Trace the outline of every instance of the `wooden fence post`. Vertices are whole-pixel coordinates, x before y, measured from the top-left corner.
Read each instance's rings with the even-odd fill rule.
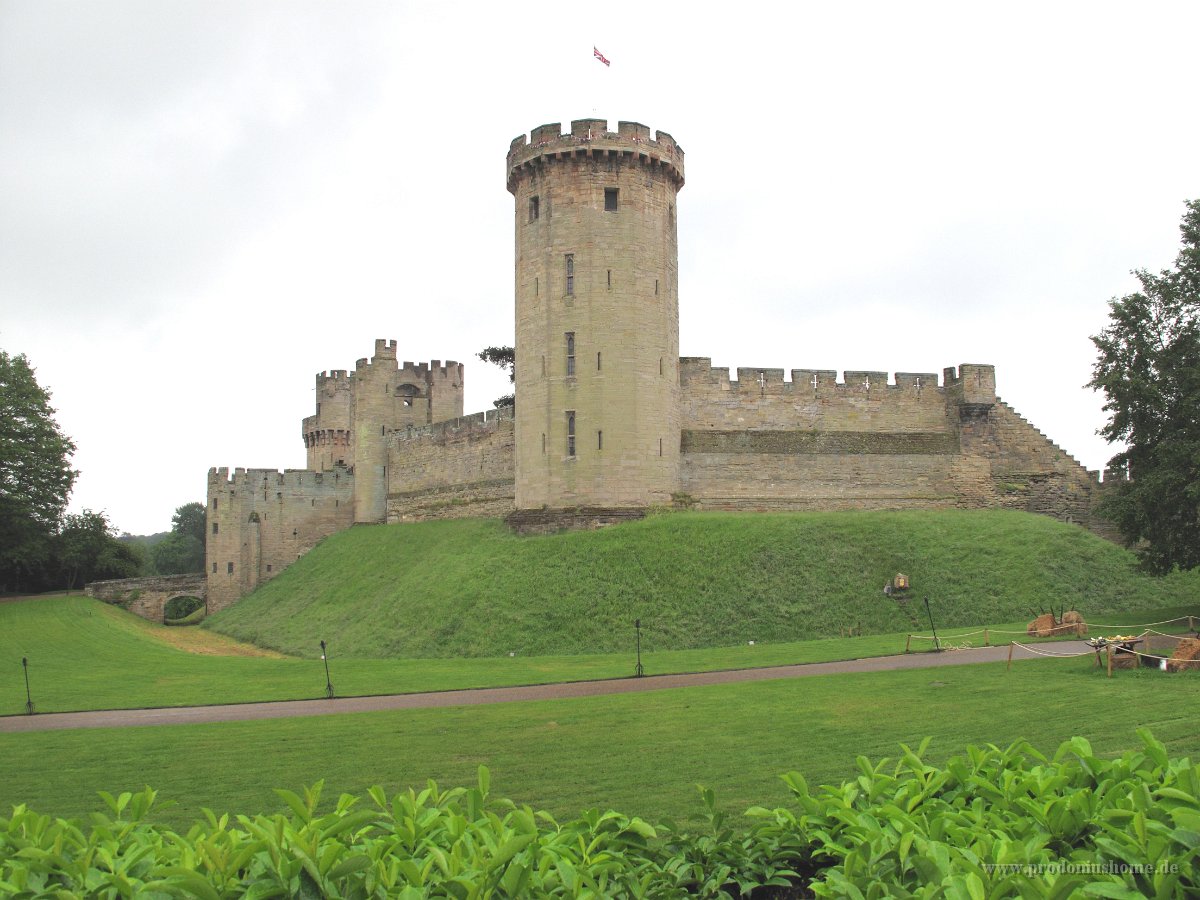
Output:
[[[989,635],[989,631],[986,627],[984,630],[985,638],[985,646],[990,646]]]
[[[906,642],[905,653],[910,653],[910,647],[912,635],[908,634]]]

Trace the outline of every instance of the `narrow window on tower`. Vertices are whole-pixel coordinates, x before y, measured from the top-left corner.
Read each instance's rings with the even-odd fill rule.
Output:
[[[575,376],[575,334],[572,332],[565,334],[566,342],[566,374],[569,376]]]
[[[616,211],[618,208],[618,188],[605,188],[605,211]]]
[[[658,441],[658,454],[660,457],[663,456],[663,441],[661,436]]]
[[[545,454],[546,452],[546,437],[545,433],[542,433],[541,438],[542,449],[542,453]]]
[[[535,297],[539,296],[539,279],[535,276]]]
[[[657,278],[655,281],[655,295],[658,296],[659,292],[659,281]]]
[[[612,271],[610,268],[607,272],[607,287],[610,291],[612,288]]]
[[[234,562],[227,562],[227,574],[233,574],[234,570]]]
[[[574,281],[575,275],[574,258],[574,254],[565,254],[566,283],[566,296],[574,296]]]
[[[596,360],[596,365],[597,371],[601,371],[601,354],[598,350]]]
[[[535,195],[530,198],[529,203],[529,222],[533,222],[539,219],[540,207],[539,197]]]
[[[567,422],[567,454],[570,458],[575,456],[575,442],[576,438],[575,431],[575,411],[571,410],[566,412]]]
[[[663,357],[660,357],[659,364],[659,373],[661,377],[664,373],[664,362]]]
[[[217,573],[217,563],[213,561],[212,566],[212,573],[215,574]]]
[[[217,535],[219,532],[219,522],[212,522],[212,534]]]
[[[603,434],[602,430],[598,430],[597,435],[597,450],[603,450]]]

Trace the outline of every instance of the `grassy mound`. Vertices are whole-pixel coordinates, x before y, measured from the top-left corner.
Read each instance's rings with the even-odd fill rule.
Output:
[[[495,520],[467,520],[356,528],[334,535],[261,589],[206,621],[203,627],[296,655],[312,656],[321,638],[335,642],[341,657],[460,657],[611,652],[628,648],[634,618],[641,618],[646,649],[678,649],[831,637],[846,625],[861,626],[863,633],[897,632],[912,628],[919,600],[905,609],[881,593],[885,581],[900,570],[912,576],[915,598],[929,596],[939,628],[1030,619],[1030,607],[1075,606],[1087,617],[1194,602],[1200,572],[1155,579],[1135,571],[1132,554],[1079,528],[1036,515],[998,511],[864,512],[772,514],[677,513],[593,532],[518,538]]]

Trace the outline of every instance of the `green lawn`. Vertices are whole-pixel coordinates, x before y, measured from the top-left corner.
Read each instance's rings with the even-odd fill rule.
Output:
[[[376,782],[391,791],[433,777],[444,785],[472,783],[478,764],[490,766],[495,793],[567,816],[596,805],[659,820],[668,817],[695,824],[701,811],[694,784],[714,787],[722,807],[738,813],[753,804],[784,805],[788,799],[777,774],[798,768],[815,784],[851,778],[856,755],[895,757],[899,741],[915,745],[925,734],[933,737],[929,760],[936,763],[970,743],[1007,743],[1023,737],[1047,752],[1072,735],[1085,735],[1103,755],[1138,746],[1134,728],[1145,724],[1178,756],[1200,757],[1200,728],[1195,727],[1200,673],[1173,675],[1148,670],[1120,672],[1110,680],[1086,658],[1019,662],[1007,673],[1002,663],[937,670],[831,676],[557,701],[222,724],[1,734],[0,810],[24,801],[47,813],[77,817],[97,807],[96,790],[120,791],[150,784],[179,804],[161,816],[176,826],[193,820],[203,805],[219,811],[270,811],[282,806],[271,790],[325,780],[327,803],[343,791],[358,793]]]
[[[319,659],[275,658],[229,655],[245,649],[207,630],[158,627],[109,605],[78,596],[0,602],[0,663],[7,674],[0,679],[0,716],[24,713],[25,689],[19,660],[28,657],[31,692],[38,712],[205,704],[322,697],[326,675]],[[335,642],[330,645],[331,677],[339,696],[348,696],[608,678],[632,675],[634,666],[633,634],[627,633],[628,650],[623,653],[573,656],[448,659],[343,659]],[[689,650],[656,650],[651,636],[644,643],[643,663],[650,674],[737,668],[879,656],[903,652],[906,635],[898,634]],[[982,646],[983,635],[957,636],[963,631],[951,629],[940,634],[946,644]],[[1200,605],[1148,611],[1153,621],[1194,613],[1200,619]],[[1147,621],[1146,613],[1106,620],[1131,625]],[[180,650],[165,641],[185,640],[202,653]],[[993,626],[999,631],[1018,631],[1024,623]],[[1001,644],[1012,636],[995,633],[991,640]],[[913,650],[927,650],[930,642],[914,642]]]
[[[1197,602],[1200,571],[1155,579],[1136,571],[1133,554],[1076,526],[1031,514],[993,510],[806,513],[672,513],[595,531],[519,538],[497,520],[467,520],[359,527],[332,536],[263,587],[208,620],[204,627],[300,657],[318,657],[320,639],[328,640],[341,658],[446,658],[569,655],[624,652],[633,620],[641,618],[650,650],[680,650],[837,637],[846,626],[860,626],[865,634],[894,634],[925,627],[920,598],[930,597],[940,627],[1029,621],[1032,608],[1075,606],[1089,618]],[[914,597],[906,609],[882,595],[882,586],[899,571],[912,576]]]

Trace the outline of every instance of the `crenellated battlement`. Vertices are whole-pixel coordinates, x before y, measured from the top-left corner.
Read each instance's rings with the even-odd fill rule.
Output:
[[[652,140],[650,128],[639,123],[620,121],[616,132],[609,131],[607,119],[583,119],[572,121],[570,131],[562,134],[561,123],[546,124],[533,129],[528,140],[523,133],[511,142],[507,158],[507,185],[510,192],[516,193],[516,184],[523,173],[556,160],[618,158],[666,171],[679,188],[684,184],[684,153],[669,133],[657,131]]]
[[[229,467],[214,467],[209,469],[208,477],[209,493],[214,489],[251,490],[261,490],[267,487],[281,488],[285,487],[300,488],[342,483],[345,479],[354,477],[346,467],[338,466],[324,473],[305,469],[264,469],[236,467],[231,476]]]
[[[680,359],[680,377],[682,385],[710,385],[726,391],[781,394],[794,393],[821,393],[834,390],[841,393],[902,392],[919,392],[943,389],[936,373],[895,372],[891,381],[886,371],[862,370],[845,370],[843,381],[838,381],[838,370],[814,369],[792,369],[785,375],[786,370],[780,368],[758,367],[736,367],[736,379],[731,379],[729,368],[711,366],[711,358],[685,357]]]
[[[398,442],[446,434],[476,425],[494,424],[506,420],[512,420],[515,416],[514,408],[510,406],[497,408],[454,418],[445,421],[424,425],[411,425],[393,432],[391,437]]]

